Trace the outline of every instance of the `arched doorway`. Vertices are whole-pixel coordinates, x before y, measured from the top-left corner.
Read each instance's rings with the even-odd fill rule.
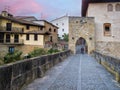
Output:
[[[76,42],[76,54],[88,53],[88,46],[86,40],[84,38],[80,37]]]

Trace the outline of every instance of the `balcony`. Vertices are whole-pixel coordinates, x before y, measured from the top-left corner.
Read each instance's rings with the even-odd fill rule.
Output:
[[[10,31],[6,29],[8,28],[6,27],[0,26],[0,32],[12,32],[19,33],[23,33],[24,32],[24,28],[12,27]]]
[[[14,45],[12,44],[16,45],[20,45],[24,44],[24,40],[22,39],[17,40],[19,39],[0,39],[0,44],[10,44]]]

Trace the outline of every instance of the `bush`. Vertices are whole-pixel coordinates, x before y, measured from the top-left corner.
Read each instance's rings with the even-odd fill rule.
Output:
[[[31,57],[35,57],[43,55],[47,54],[46,53],[46,51],[42,48],[35,48],[32,52],[28,53],[28,57],[31,58]]]
[[[21,60],[21,58],[22,52],[17,50],[13,53],[9,53],[4,56],[4,63],[8,63],[13,62],[20,60]]]
[[[57,52],[61,52],[57,49],[54,49],[52,48],[48,50],[48,54],[56,53]]]

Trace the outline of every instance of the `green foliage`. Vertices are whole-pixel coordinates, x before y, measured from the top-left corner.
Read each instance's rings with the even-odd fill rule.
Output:
[[[64,32],[63,39],[64,41],[68,42],[69,40],[69,35],[65,33]]]
[[[33,51],[28,54],[29,57],[32,58],[30,57],[35,57],[39,56],[44,55],[46,54],[46,50],[45,50],[42,48],[35,48]]]
[[[4,57],[4,63],[8,63],[13,62],[20,60],[21,60],[21,58],[22,52],[17,50],[13,53],[7,53]]]
[[[0,57],[0,65],[4,64],[4,60]]]
[[[54,49],[52,48],[48,50],[48,54],[50,54],[60,52],[58,49]]]

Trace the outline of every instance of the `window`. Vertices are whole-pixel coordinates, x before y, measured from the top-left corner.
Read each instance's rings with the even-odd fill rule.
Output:
[[[54,32],[56,32],[56,29],[54,29]]]
[[[10,41],[10,34],[6,34],[6,42],[9,43]]]
[[[14,53],[15,49],[13,46],[10,46],[9,49],[9,53]]]
[[[116,4],[115,9],[117,10],[115,11],[120,11],[120,4]]]
[[[7,31],[11,31],[12,29],[12,23],[6,23],[6,29]]]
[[[64,29],[61,30],[64,32]]]
[[[51,43],[53,40],[51,39],[53,39],[51,35],[50,38]]]
[[[29,30],[30,28],[30,26],[28,25],[26,25],[26,29]]]
[[[50,33],[51,32],[51,28],[49,28]]]
[[[0,43],[3,43],[4,41],[4,33],[0,33]]]
[[[40,27],[41,32],[43,29],[43,27]]]
[[[38,39],[38,35],[36,33],[34,36],[34,40],[37,41]]]
[[[55,24],[58,25],[58,23]]]
[[[109,11],[113,11],[113,5],[112,4],[108,4],[108,8],[107,6],[108,10]]]
[[[29,40],[29,34],[26,35],[26,40]]]
[[[62,23],[62,27],[64,24],[65,23]]]
[[[104,23],[104,36],[111,36],[111,24],[109,23]]]

